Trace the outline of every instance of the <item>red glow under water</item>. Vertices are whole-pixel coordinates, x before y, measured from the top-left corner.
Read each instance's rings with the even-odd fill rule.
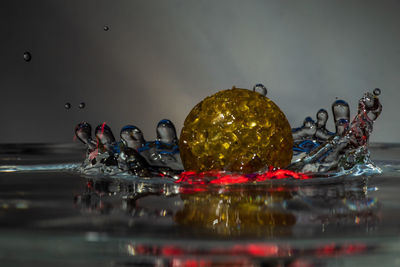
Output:
[[[335,257],[357,255],[363,254],[372,248],[363,243],[356,243],[338,244],[334,243],[317,245],[313,247],[296,249],[289,245],[280,245],[272,243],[249,243],[247,244],[241,244],[225,247],[216,247],[209,250],[202,248],[196,248],[188,246],[185,247],[172,244],[166,244],[159,246],[155,245],[139,244],[131,245],[134,249],[136,255],[161,256],[174,259],[175,263],[180,263],[174,266],[214,266],[210,256],[218,256],[231,264],[222,266],[253,266],[251,263],[253,258],[266,258],[289,257],[295,259],[301,257],[330,257]],[[290,266],[314,266],[301,260],[293,262]],[[248,265],[240,265],[241,260],[247,260]],[[228,257],[232,255],[237,257],[233,259]],[[236,258],[240,255],[242,258]]]
[[[198,173],[191,171],[181,173],[180,178],[175,183],[184,183],[197,185],[216,184],[238,184],[252,182],[261,182],[269,180],[283,179],[288,178],[298,179],[301,180],[310,179],[311,177],[305,174],[283,169],[277,169],[271,168],[264,173],[243,174],[235,173],[230,173],[223,171],[210,171]]]

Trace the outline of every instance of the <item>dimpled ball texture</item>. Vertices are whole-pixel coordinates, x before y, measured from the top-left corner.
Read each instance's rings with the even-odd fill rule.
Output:
[[[246,173],[256,172],[269,167],[286,167],[291,163],[293,140],[290,125],[285,115],[273,101],[259,93],[245,89],[233,88],[228,90],[224,90],[206,98],[194,107],[185,120],[180,137],[180,152],[185,170],[199,172],[217,170]]]

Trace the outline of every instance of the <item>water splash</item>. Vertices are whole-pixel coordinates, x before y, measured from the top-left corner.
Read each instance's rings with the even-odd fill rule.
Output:
[[[221,171],[201,173],[184,172],[179,152],[178,141],[174,124],[169,120],[161,120],[157,125],[156,130],[157,138],[153,141],[146,141],[142,132],[136,125],[125,125],[120,132],[120,141],[116,140],[110,127],[104,122],[96,127],[94,135],[96,142],[91,136],[91,126],[86,122],[79,123],[74,130],[78,140],[87,145],[87,156],[79,171],[88,175],[109,175],[117,177],[125,176],[146,177],[167,177],[175,179],[177,183],[198,184],[227,184],[257,182],[287,178],[302,180],[311,178],[336,177],[349,174],[355,176],[366,174],[376,173],[381,170],[371,162],[368,147],[369,137],[372,131],[373,123],[378,117],[383,109],[379,101],[380,89],[375,89],[373,94],[368,92],[360,99],[356,116],[350,124],[350,109],[348,103],[342,100],[336,100],[332,105],[332,111],[335,124],[335,132],[329,131],[326,126],[330,114],[324,109],[320,109],[316,114],[316,122],[309,116],[304,121],[303,126],[292,130],[294,141],[294,156],[291,165],[285,170],[266,166],[265,172],[249,174],[229,173]],[[266,87],[257,84],[254,89],[263,89],[266,94]]]
[[[120,132],[120,141],[116,141],[111,129],[105,122],[96,127],[95,132],[96,143],[91,137],[91,126],[87,122],[83,122],[77,125],[75,129],[75,133],[78,139],[87,146],[87,155],[85,160],[80,169],[82,173],[91,175],[96,174],[121,175],[127,174],[142,177],[162,177],[166,175],[170,177],[176,177],[176,175],[183,171],[183,168],[179,152],[178,141],[174,124],[169,120],[161,120],[156,127],[157,137],[156,141],[147,142],[144,138],[142,131],[137,126],[131,125],[127,125],[122,128]]]
[[[157,139],[153,141],[146,141],[142,131],[135,125],[125,125],[120,132],[120,141],[117,141],[111,129],[105,122],[98,125],[95,129],[93,139],[91,125],[86,122],[79,123],[75,128],[75,138],[86,146],[86,156],[82,164],[71,164],[2,166],[0,172],[51,171],[76,171],[89,176],[102,176],[120,178],[133,178],[138,181],[142,179],[147,181],[151,178],[152,182],[189,184],[200,185],[224,185],[242,183],[253,183],[289,179],[293,181],[298,180],[305,184],[309,179],[315,183],[322,182],[343,181],[337,177],[368,175],[382,172],[370,159],[370,153],[368,148],[369,138],[373,129],[373,122],[378,118],[382,111],[382,106],[378,97],[381,93],[381,89],[377,88],[371,93],[367,92],[359,101],[357,113],[353,120],[349,124],[350,112],[349,105],[344,100],[337,100],[331,105],[336,128],[334,133],[325,128],[329,117],[327,110],[321,109],[316,113],[316,122],[310,116],[305,119],[302,127],[292,129],[294,141],[294,156],[291,164],[285,169],[278,169],[267,165],[264,170],[256,173],[248,174],[217,171],[199,173],[189,172],[184,172],[180,156],[175,126],[170,120],[161,120],[156,127]],[[65,103],[66,108],[70,108],[70,103]]]
[[[336,132],[322,143],[320,137],[316,135],[316,126],[312,123],[306,123],[301,127],[293,130],[293,134],[295,141],[294,151],[297,153],[289,169],[302,172],[324,173],[329,172],[345,174],[350,173],[359,173],[362,169],[364,173],[379,173],[380,169],[374,165],[370,159],[370,154],[368,148],[369,137],[373,129],[373,123],[379,116],[382,110],[382,106],[378,97],[380,90],[375,89],[374,94],[367,92],[359,101],[357,113],[354,119],[349,124],[350,110],[348,104],[342,100],[335,101],[332,106],[336,128]]]

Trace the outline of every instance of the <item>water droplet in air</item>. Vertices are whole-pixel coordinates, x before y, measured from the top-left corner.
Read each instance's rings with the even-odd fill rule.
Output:
[[[85,108],[86,105],[85,102],[81,102],[79,105],[79,109],[81,109]]]
[[[379,96],[381,93],[381,89],[377,88],[376,87],[373,91],[373,93],[375,96]]]
[[[30,52],[26,51],[25,53],[24,51],[23,57],[26,62],[29,62],[32,58],[32,56]]]
[[[67,102],[66,104],[65,102],[65,106],[64,104],[65,109],[70,109],[71,108],[71,104]]]
[[[104,26],[103,29],[104,31],[108,31],[109,29],[109,27],[108,26]]]
[[[259,83],[253,86],[253,91],[256,92],[256,91],[265,96],[267,95],[267,89],[263,84]]]

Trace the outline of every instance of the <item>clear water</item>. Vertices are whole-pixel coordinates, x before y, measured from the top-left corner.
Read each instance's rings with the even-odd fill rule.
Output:
[[[77,166],[86,154],[79,145],[2,145],[0,180],[0,266],[342,266],[400,266],[400,195],[398,191],[400,183],[400,144],[372,144],[371,149],[372,160],[384,171],[381,175],[314,179],[300,181],[286,180],[272,181],[258,185],[240,185],[207,187],[205,191],[189,185],[179,186],[161,178],[136,180],[119,178],[101,178],[85,177],[70,170],[59,171],[58,166]],[[42,166],[42,170],[22,170],[27,166]]]

